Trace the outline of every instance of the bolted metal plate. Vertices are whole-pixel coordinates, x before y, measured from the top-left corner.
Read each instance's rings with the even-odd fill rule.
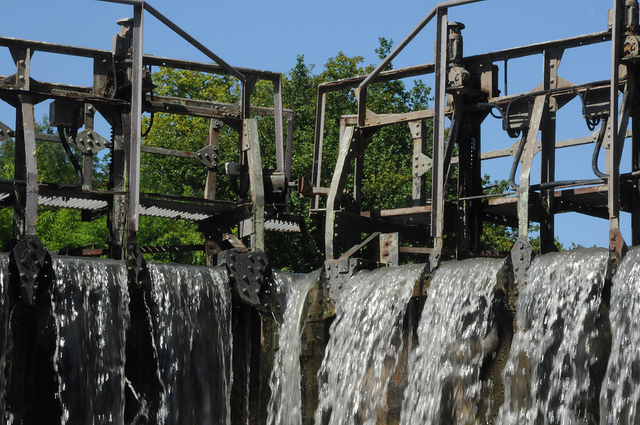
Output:
[[[209,169],[214,169],[218,167],[219,161],[219,150],[218,146],[212,145],[208,145],[200,150],[196,153],[196,158]]]
[[[267,259],[263,252],[240,252],[236,250],[226,250],[217,254],[217,265],[224,265],[227,267],[231,281],[232,289],[237,296],[249,305],[257,306],[261,304],[260,297],[262,290],[262,286],[266,283],[266,278],[270,271]]]
[[[48,289],[53,273],[51,266],[51,257],[38,237],[34,235],[27,235],[20,240],[11,252],[11,263],[10,268],[14,270],[17,274],[13,276],[12,282],[13,290],[17,300],[27,305],[33,305],[42,300],[42,296]]]
[[[69,143],[84,153],[90,154],[94,154],[110,146],[110,142],[102,136],[93,130],[84,130],[79,133],[75,139],[70,139]]]

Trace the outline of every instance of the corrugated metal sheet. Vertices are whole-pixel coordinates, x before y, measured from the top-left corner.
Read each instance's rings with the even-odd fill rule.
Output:
[[[59,208],[78,209],[94,211],[108,207],[108,201],[91,199],[67,197],[45,196],[38,196],[38,204],[43,206]]]
[[[282,232],[289,233],[298,233],[301,231],[299,223],[292,221],[281,220],[275,219],[265,220],[265,230]]]
[[[158,217],[163,218],[178,219],[194,221],[198,221],[206,219],[212,216],[210,215],[212,214],[187,212],[174,209],[170,209],[153,206],[148,207],[142,206],[140,208],[140,214],[144,216]]]

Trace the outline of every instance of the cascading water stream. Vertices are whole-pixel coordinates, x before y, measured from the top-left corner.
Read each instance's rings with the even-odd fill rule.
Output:
[[[62,406],[62,424],[124,424],[125,353],[125,334],[129,318],[126,268],[123,263],[114,261],[66,258],[60,257],[53,260],[55,282],[52,288],[52,311],[57,331],[57,345],[53,361],[58,376],[60,401]]]
[[[479,379],[480,371],[484,358],[497,347],[498,337],[492,310],[495,292],[505,284],[504,261],[485,259],[445,262],[437,269],[429,286],[426,300],[418,327],[418,344],[409,360],[409,383],[406,389],[400,423],[416,425],[429,424],[459,424],[476,423],[476,405],[481,394],[482,385]]]
[[[593,424],[598,422],[598,397],[607,357],[607,348],[608,319],[600,312],[603,305],[603,292],[606,286],[608,251],[600,249],[590,249],[547,254],[537,257],[528,271],[526,284],[521,287],[517,305],[516,330],[512,344],[509,359],[504,372],[505,400],[496,423],[503,424]],[[603,372],[597,372],[600,366]]]
[[[300,369],[301,335],[304,324],[303,313],[307,296],[310,290],[318,281],[321,272],[317,271],[306,275],[296,275],[274,271],[274,279],[278,287],[282,288],[285,294],[285,307],[282,324],[279,333],[279,348],[275,355],[274,366],[271,374],[270,385],[272,394],[269,403],[267,425],[300,425],[302,420],[301,413],[301,378]]]
[[[640,249],[636,247],[631,249],[625,257],[613,279],[611,295],[610,321],[612,325],[612,348],[607,370],[600,395],[600,424],[637,424],[640,420],[640,339]]]
[[[162,398],[157,420],[160,424],[194,424],[205,425],[230,424],[231,357],[232,347],[231,320],[231,298],[226,271],[222,268],[195,267],[170,264],[148,264],[151,286],[147,301],[148,315],[151,321],[154,347],[158,364],[158,373],[163,389]]]
[[[315,424],[375,424],[390,377],[396,367],[403,344],[402,338],[403,322],[408,303],[416,283],[423,271],[425,265],[408,265],[360,272],[350,279],[336,305],[336,317],[330,328],[330,337],[318,375],[319,387],[319,403],[315,415]]]

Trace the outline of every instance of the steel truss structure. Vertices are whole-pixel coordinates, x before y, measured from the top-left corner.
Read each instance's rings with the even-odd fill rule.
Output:
[[[0,182],[0,201],[3,207],[14,206],[14,237],[16,242],[26,238],[36,239],[38,206],[79,209],[87,219],[107,214],[109,226],[109,250],[76,251],[81,254],[105,254],[114,259],[124,259],[139,252],[136,240],[140,215],[198,221],[207,239],[206,249],[211,259],[215,253],[231,247],[264,251],[264,230],[300,232],[301,219],[289,214],[288,202],[293,126],[293,112],[282,107],[282,77],[280,73],[232,67],[160,13],[147,2],[120,0],[114,2],[133,5],[134,18],[120,20],[121,30],[113,39],[113,51],[83,48],[2,37],[0,47],[8,48],[15,62],[15,73],[0,78],[0,98],[16,109],[16,129],[0,123],[0,139],[16,138],[15,179]],[[168,156],[200,161],[207,171],[204,199],[180,198],[140,192],[140,153]],[[150,78],[153,66],[234,77],[241,85],[242,91],[240,103],[230,104],[156,95]],[[199,151],[193,152],[142,145],[142,113],[176,114],[210,119],[209,136]],[[202,52],[216,63],[202,63],[143,55],[143,17],[145,13],[155,17]],[[93,61],[92,87],[85,87],[33,80],[30,71],[32,62],[38,59],[38,52],[85,58]],[[78,172],[78,185],[46,184],[38,181],[36,142],[56,142],[74,146],[82,152],[82,162],[70,156]],[[238,162],[225,165],[229,173],[240,181],[237,199],[223,200],[215,196],[220,154],[219,133],[228,129],[238,134],[239,143]],[[275,169],[263,170],[257,122],[259,116],[273,117],[275,132],[269,137],[275,140]],[[91,185],[93,157],[106,151],[111,155],[110,190],[94,190]],[[59,128],[59,135],[44,135],[35,133],[34,105],[51,100],[51,124]],[[273,107],[251,106],[251,94],[257,82],[262,80],[273,84]],[[102,137],[94,128],[95,113],[102,115],[112,128],[112,137]],[[142,251],[205,249],[206,247],[144,247]],[[232,234],[231,228],[240,228],[238,237]]]
[[[611,254],[618,260],[624,255],[626,246],[619,229],[620,211],[632,213],[632,244],[640,244],[640,199],[637,182],[640,172],[640,147],[637,82],[638,74],[638,2],[614,0],[607,31],[472,56],[463,56],[462,24],[448,21],[448,9],[480,0],[453,0],[439,3],[420,23],[369,75],[319,85],[318,92],[313,178],[305,193],[311,197],[311,214],[325,225],[326,272],[335,278],[366,266],[366,259],[357,259],[361,247],[378,242],[380,257],[369,259],[377,263],[397,264],[402,253],[429,254],[431,267],[436,267],[446,253],[460,259],[484,255],[480,242],[483,221],[517,227],[519,239],[512,252],[516,275],[522,278],[533,253],[528,238],[530,221],[540,222],[541,253],[554,250],[554,218],[556,214],[572,211],[609,220]],[[370,138],[384,126],[409,125],[414,139],[413,160],[413,206],[377,211],[347,211],[342,206],[347,196],[351,205],[362,206],[363,160]],[[369,85],[435,73],[434,109],[381,115],[367,109],[367,90]],[[338,157],[329,187],[322,187],[322,160],[326,97],[330,92],[354,89],[358,103],[357,114],[342,117]],[[565,51],[604,42],[611,42],[611,79],[575,85],[559,76],[558,67]],[[557,181],[555,177],[557,149],[589,143],[595,144],[592,180]],[[384,71],[389,64],[431,20],[436,20],[436,45],[434,63]],[[533,91],[507,95],[506,65],[509,60],[542,55],[543,80]],[[556,113],[576,96],[582,100],[584,118],[594,126],[601,122],[601,128],[590,137],[556,141]],[[509,179],[516,193],[489,196],[483,191],[481,165],[483,160],[509,156],[514,158]],[[504,131],[517,140],[509,149],[482,152],[481,126],[491,112],[499,111]],[[626,138],[630,138],[632,147],[632,173],[620,174],[621,153]],[[457,165],[457,196],[448,199],[444,186],[451,183],[450,170]],[[534,159],[540,154],[540,184],[531,185]],[[597,157],[602,147],[606,149],[606,173],[598,170]],[[501,94],[498,84],[499,66],[503,64],[505,71],[505,94]],[[444,247],[445,231],[455,233],[456,247]],[[428,130],[433,134],[433,151],[427,149]],[[351,174],[354,180],[349,195],[344,191]],[[427,199],[426,182],[432,186],[431,199]],[[447,117],[451,125],[445,133]],[[336,276],[330,271],[340,269]]]

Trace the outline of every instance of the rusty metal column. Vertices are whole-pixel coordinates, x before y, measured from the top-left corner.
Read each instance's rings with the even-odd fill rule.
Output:
[[[432,186],[432,212],[431,233],[434,240],[434,250],[430,258],[431,267],[437,266],[441,260],[441,253],[443,248],[445,187],[445,167],[444,163],[445,149],[445,119],[446,97],[447,68],[448,56],[447,50],[448,42],[448,30],[447,25],[448,17],[446,7],[437,10],[437,20],[435,86],[433,153]]]
[[[21,181],[16,188],[16,201],[14,209],[14,239],[19,240],[26,236],[36,235],[38,192],[34,110],[32,96],[22,93],[19,97],[19,105],[16,109],[16,127],[15,166],[15,180]],[[16,85],[19,90],[30,91],[30,62],[32,54],[31,49],[23,49],[15,50],[11,49],[11,53],[16,64]]]
[[[546,183],[555,181],[555,154],[556,132],[556,120],[557,102],[554,97],[550,97],[547,111],[543,118],[541,140],[541,183]],[[554,188],[541,189],[542,205],[542,214],[540,227],[541,249],[542,254],[555,250]],[[558,69],[563,51],[552,50],[543,52],[543,90],[553,89],[558,87]]]
[[[620,205],[619,190],[620,179],[619,170],[620,156],[624,140],[621,136],[618,127],[619,120],[618,116],[619,72],[620,60],[622,51],[621,47],[622,41],[622,25],[624,13],[624,0],[614,0],[614,5],[612,19],[612,38],[611,67],[609,123],[610,127],[611,141],[610,151],[607,157],[608,183],[609,239],[609,250],[619,261],[624,254],[625,244],[619,228]]]
[[[261,161],[257,122],[256,119],[245,119],[243,122],[243,149],[246,149],[247,158],[253,208],[253,223],[251,245],[251,250],[265,251],[264,230],[264,219],[265,199],[263,173]]]
[[[274,92],[274,118],[276,153],[277,171],[285,173],[285,153],[284,138],[283,115],[282,83],[282,75],[273,80]]]
[[[457,260],[463,259],[480,252],[480,237],[482,233],[482,220],[480,214],[481,210],[480,201],[477,197],[482,195],[481,153],[481,124],[485,117],[484,113],[473,113],[465,116],[460,130],[459,141],[460,146],[458,172],[458,181],[457,230],[456,234],[457,244]]]
[[[92,149],[86,149],[82,151],[83,157],[83,181],[82,190],[89,190],[92,188],[93,170],[93,163],[94,153]],[[92,104],[87,103],[84,108],[85,124],[85,130],[88,132],[93,132],[94,128],[95,109]]]
[[[350,169],[350,162],[353,157],[353,145],[356,144],[355,139],[358,135],[354,126],[350,126],[345,129],[344,134],[340,141],[338,155],[327,200],[325,219],[325,246],[326,260],[329,260],[338,258],[337,241],[339,235],[336,233],[336,212],[340,207],[341,199],[346,180]]]
[[[314,148],[312,170],[312,185],[315,187],[321,187],[322,161],[322,157],[324,133],[325,110],[326,102],[326,93],[319,86],[318,88],[316,111],[315,133],[314,136]],[[313,195],[311,198],[311,202],[310,209],[312,210],[320,208],[319,195]]]
[[[129,194],[128,209],[127,229],[129,236],[135,238],[135,234],[138,230],[139,224],[140,184],[140,168],[142,101],[143,43],[143,5],[134,5],[133,39],[132,60],[132,74],[131,113],[129,147],[128,194]]]
[[[427,127],[424,121],[410,122],[409,125],[413,140],[413,148],[412,189],[412,206],[421,206],[425,205],[426,199],[425,174],[431,166],[431,159],[424,154],[427,147]]]
[[[20,104],[16,115],[16,134],[15,179],[21,181],[17,190],[16,205],[14,209],[14,236],[17,241],[26,236],[36,236],[36,231],[38,196],[38,185],[34,111],[31,95],[20,95]]]
[[[217,184],[217,168],[207,168],[205,188],[205,199],[214,200],[216,196]],[[209,125],[209,133],[207,141],[207,146],[212,146],[216,152],[219,148],[219,133],[223,123],[211,117]]]
[[[522,159],[522,168],[518,190],[518,202],[517,206],[518,222],[518,239],[528,242],[529,218],[530,179],[533,159],[539,146],[537,136],[541,126],[542,118],[545,112],[545,107],[547,100],[547,95],[540,95],[535,98],[531,115],[529,128],[526,133],[521,137],[526,137],[525,146]]]

